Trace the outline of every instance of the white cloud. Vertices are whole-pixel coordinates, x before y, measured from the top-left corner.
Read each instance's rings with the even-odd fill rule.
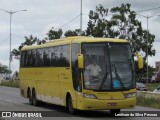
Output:
[[[60,0],[6,0],[0,0],[0,9],[4,9],[9,11],[12,10],[14,11],[27,9],[27,11],[25,12],[21,12],[13,14],[12,19],[12,48],[17,48],[24,40],[24,36],[28,36],[32,34],[34,36],[36,36],[42,39],[51,27],[57,28],[63,25],[72,19],[80,14],[80,1],[82,0],[66,0],[68,1]],[[149,0],[113,0],[83,0],[83,30],[86,29],[87,24],[88,20],[88,14],[90,9],[95,10],[96,5],[101,4],[106,8],[111,8],[115,6],[120,6],[122,2],[123,3],[128,3],[132,4],[132,9],[136,11],[139,11],[152,8],[159,7],[158,5],[160,5],[160,1],[158,0],[154,0],[154,2]],[[9,49],[9,14],[2,11],[0,11],[0,62],[4,63],[4,64],[8,65]],[[154,18],[150,18],[149,21],[149,29],[151,33],[156,35],[156,40],[159,40],[160,36],[159,31],[160,26],[159,21],[160,18],[156,17]],[[62,28],[64,32],[65,31],[69,29],[75,29],[80,28],[80,18],[78,18],[69,24],[68,24]],[[150,57],[149,60],[149,64],[154,65],[155,60],[157,60],[160,58],[158,53],[160,53],[159,44],[159,42],[154,44],[154,46],[157,52],[155,57]],[[159,9],[149,12],[143,12],[139,14],[148,15],[154,15],[159,14],[160,10],[160,9]],[[146,27],[146,19],[139,16],[140,17],[137,16],[138,19],[142,21],[142,24],[145,29]],[[17,69],[18,63],[19,62],[13,62],[12,69],[13,70]]]

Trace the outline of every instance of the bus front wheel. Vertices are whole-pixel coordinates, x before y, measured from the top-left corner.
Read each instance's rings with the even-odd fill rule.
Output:
[[[67,100],[67,104],[68,110],[71,114],[75,114],[76,113],[76,109],[73,108],[73,104],[71,96],[69,96]]]

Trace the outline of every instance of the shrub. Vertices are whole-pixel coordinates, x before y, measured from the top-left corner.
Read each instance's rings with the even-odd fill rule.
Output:
[[[137,99],[137,105],[141,106],[150,107],[156,108],[160,108],[160,97],[159,99],[153,98],[146,98],[143,96],[138,96]]]
[[[14,81],[8,80],[4,80],[2,81],[1,82],[1,86],[7,86],[19,88],[19,81],[18,80]]]

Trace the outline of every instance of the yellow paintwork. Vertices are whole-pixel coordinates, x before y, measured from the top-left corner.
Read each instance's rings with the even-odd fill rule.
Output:
[[[55,40],[51,40],[50,42],[46,42],[45,44],[33,46],[24,46],[21,50],[21,51],[33,49],[38,48],[42,48],[47,47],[60,45],[67,44],[72,43],[70,42],[77,43],[92,42],[127,42],[129,41],[125,40],[110,38],[96,38],[90,37],[80,36],[76,36],[74,37],[69,37],[61,39]]]
[[[106,109],[114,109],[131,108],[135,106],[136,102],[136,97],[130,98],[125,99],[123,94],[136,92],[136,90],[134,89],[129,91],[121,92],[96,92],[89,90],[82,90],[83,93],[78,92],[75,91],[73,87],[72,76],[71,61],[70,63],[70,67],[51,67],[31,68],[20,68],[20,84],[21,94],[23,97],[27,97],[27,93],[28,87],[30,90],[35,89],[36,91],[37,96],[42,96],[38,98],[38,99],[43,101],[61,105],[66,107],[66,97],[67,93],[70,93],[73,101],[73,107],[77,109],[85,110]],[[70,37],[52,41],[46,43],[42,45],[32,46],[26,46],[22,48],[22,51],[27,50],[38,48],[42,48],[47,47],[74,43],[95,42],[129,42],[126,40],[115,39],[109,38],[95,38],[82,36],[78,36],[76,37]],[[96,95],[97,99],[94,99],[84,98],[82,93],[92,94]],[[115,106],[108,106],[106,105],[110,102],[115,102],[118,104]],[[59,104],[59,100],[63,100],[63,103]],[[56,101],[52,102],[52,97]],[[71,53],[71,49],[70,47],[70,51]],[[70,58],[71,60],[71,55]],[[49,99],[51,100],[46,100]]]
[[[86,110],[103,110],[118,109],[123,109],[134,108],[136,104],[136,97],[126,99],[118,100],[107,100],[109,99],[105,100],[106,99],[102,100],[94,99],[84,98],[80,98],[79,96],[78,100],[81,99],[81,101],[78,101],[77,108],[77,109]],[[114,106],[109,106],[108,103],[116,103],[116,105]]]
[[[83,92],[88,94],[92,94],[96,96],[97,98],[98,99],[84,98],[82,94],[83,93],[76,92],[77,96],[77,109],[86,110],[97,110],[114,109],[121,109],[134,108],[136,104],[136,97],[130,98],[126,98],[125,99],[124,94],[131,93],[135,93],[136,91],[136,89],[132,89],[132,90],[120,92],[95,92],[91,90],[84,90]],[[118,105],[114,106],[108,106],[108,103],[115,103]]]

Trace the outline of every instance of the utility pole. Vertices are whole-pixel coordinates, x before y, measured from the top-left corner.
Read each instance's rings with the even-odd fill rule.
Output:
[[[12,18],[12,14],[13,14],[11,9],[9,13],[10,15],[10,42],[9,55],[9,80],[11,78],[10,73],[11,75],[11,41],[12,43],[11,38],[11,28]]]
[[[146,60],[147,64],[147,79],[146,83],[148,84],[149,81],[148,78],[149,80],[148,75],[148,44],[149,38],[149,34],[148,21],[149,19],[156,16],[160,16],[160,15],[148,16],[147,14],[147,16],[139,14],[135,14],[141,16],[147,19],[147,48],[146,53],[147,59],[146,57],[147,62]]]
[[[80,11],[80,36],[82,33],[82,0],[81,0],[81,4]]]
[[[10,14],[10,42],[9,47],[10,45],[9,50],[9,80],[11,77],[10,73],[11,75],[11,44],[12,40],[11,37],[12,33],[11,29],[12,25],[11,27],[12,23],[12,14],[23,11],[27,11],[28,10],[23,10],[13,11],[11,10],[9,11],[1,9],[0,10],[6,12]]]
[[[148,41],[149,37],[148,26],[148,18],[149,20],[148,14],[146,18],[147,18],[147,85],[149,81],[148,80]]]

